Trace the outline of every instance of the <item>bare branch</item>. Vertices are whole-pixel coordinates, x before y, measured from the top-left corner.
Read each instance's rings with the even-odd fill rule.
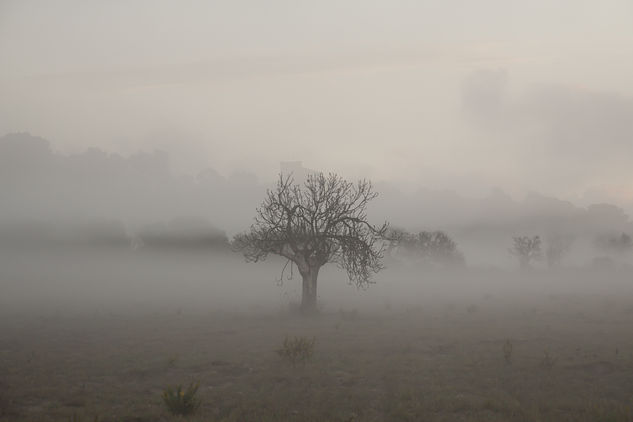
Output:
[[[363,286],[370,282],[371,274],[382,269],[381,260],[383,256],[383,240],[386,235],[388,225],[374,226],[368,222],[365,212],[367,204],[377,196],[370,182],[365,180],[351,183],[332,173],[326,175],[320,173],[309,176],[303,185],[296,184],[291,176],[280,175],[275,189],[268,191],[262,205],[258,208],[254,223],[248,232],[234,237],[233,248],[242,252],[247,260],[256,262],[264,259],[271,253],[285,257],[296,265],[302,274],[312,268],[318,268],[329,262],[336,263],[347,272],[349,279],[358,286]]]

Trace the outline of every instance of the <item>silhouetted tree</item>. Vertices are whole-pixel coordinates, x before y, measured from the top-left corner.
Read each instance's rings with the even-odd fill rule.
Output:
[[[526,269],[531,267],[531,262],[542,259],[541,244],[541,240],[539,236],[530,237],[528,236],[521,236],[517,237],[513,237],[514,246],[507,251],[517,258],[522,269]]]
[[[365,211],[367,204],[377,196],[370,182],[365,180],[351,183],[334,174],[326,175],[320,173],[309,175],[303,185],[296,184],[291,176],[281,175],[275,188],[267,191],[267,196],[257,211],[255,222],[247,233],[237,235],[233,242],[235,248],[243,253],[247,261],[257,262],[264,259],[271,253],[287,258],[281,277],[289,264],[291,273],[295,264],[303,279],[301,311],[306,312],[316,311],[317,278],[320,268],[327,263],[336,263],[347,272],[350,281],[360,287],[369,284],[371,274],[382,269],[383,245],[382,241],[387,229],[387,222],[378,227],[368,223]]]
[[[392,230],[389,235],[389,249],[392,255],[403,256],[417,260],[424,260],[443,265],[463,265],[464,261],[464,257],[457,247],[457,243],[447,234],[442,231],[422,231],[416,234],[406,232],[399,230]]]

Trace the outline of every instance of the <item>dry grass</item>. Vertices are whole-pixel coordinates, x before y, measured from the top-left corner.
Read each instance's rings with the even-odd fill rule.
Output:
[[[633,387],[633,314],[627,311],[632,302],[619,297],[606,314],[599,298],[564,298],[521,305],[482,300],[473,313],[471,303],[420,309],[391,309],[382,313],[357,312],[351,319],[345,311],[305,318],[284,314],[184,314],[174,319],[173,314],[56,316],[44,318],[4,316],[0,321],[0,421],[67,421],[76,414],[86,421],[154,421],[180,420],[168,413],[160,399],[164,387],[175,382],[201,381],[198,393],[202,404],[191,421],[587,421],[618,422],[633,421],[631,394]],[[318,345],[309,365],[287,366],[275,353],[286,336],[316,338]],[[499,355],[510,336],[512,366]]]

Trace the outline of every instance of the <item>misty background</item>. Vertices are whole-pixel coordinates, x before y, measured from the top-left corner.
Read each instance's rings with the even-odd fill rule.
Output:
[[[240,1],[190,1],[183,5],[167,1],[103,2],[62,1],[58,2],[3,0],[0,5],[0,133],[28,132],[49,139],[57,152],[78,154],[90,147],[125,156],[161,149],[169,153],[171,168],[193,175],[210,166],[225,176],[242,172],[252,173],[262,180],[274,179],[280,161],[304,161],[307,167],[340,173],[346,177],[393,181],[407,188],[447,189],[479,198],[497,187],[519,200],[532,191],[585,205],[606,201],[633,211],[632,171],[627,159],[632,151],[633,115],[633,5],[628,1],[535,1],[527,3],[487,0],[475,3],[464,1],[362,1],[305,3]]]
[[[167,152],[139,153],[127,157],[92,148],[77,154],[56,153],[48,140],[23,133],[0,137],[0,249],[4,309],[38,310],[63,309],[109,309],[113,306],[148,308],[164,306],[247,310],[283,308],[299,301],[301,291],[298,276],[281,275],[283,260],[273,257],[260,264],[248,264],[230,246],[231,236],[250,227],[256,208],[275,180],[261,181],[253,173],[236,173],[226,177],[209,167],[194,176],[171,171]],[[386,269],[375,277],[376,284],[364,292],[348,284],[344,272],[327,265],[321,276],[320,299],[332,309],[338,306],[390,306],[391,302],[417,304],[440,299],[470,301],[492,293],[521,297],[563,288],[574,292],[628,288],[633,259],[633,223],[622,208],[604,202],[584,207],[533,192],[516,201],[498,188],[482,198],[469,198],[449,190],[420,189],[404,193],[396,184],[384,181],[375,184],[380,196],[369,204],[369,217],[373,222],[388,219],[393,227],[413,232],[443,230],[457,242],[458,250],[464,257],[464,265],[453,268],[430,262],[412,261],[386,253]],[[543,251],[563,240],[569,245],[554,268],[544,259],[535,263],[534,272],[520,273],[517,261],[509,251],[514,236],[539,236],[544,240]],[[278,171],[292,172],[299,181],[312,171],[298,162],[280,162]]]
[[[466,278],[476,292],[493,290],[480,284],[502,279],[518,265],[508,252],[513,236],[540,235],[546,244],[556,238],[574,239],[562,266],[573,269],[569,281],[605,264],[624,279],[631,269],[631,250],[613,245],[622,234],[633,234],[633,169],[630,163],[633,146],[633,5],[627,1],[442,2],[404,1],[294,3],[283,1],[152,2],[6,1],[0,1],[0,168],[0,235],[3,306],[62,306],[83,301],[88,308],[117,301],[146,305],[155,303],[245,306],[288,303],[300,294],[296,278],[275,289],[282,262],[274,259],[263,265],[248,265],[227,246],[232,235],[249,228],[257,206],[281,169],[333,171],[349,179],[370,178],[381,196],[369,205],[369,219],[412,231],[443,230],[456,240],[470,272]],[[358,293],[334,267],[322,274],[320,291],[335,307],[337,298],[421,300],[428,296],[411,294],[410,287],[424,284],[455,291],[435,269],[404,271],[399,263],[390,262],[367,293]]]

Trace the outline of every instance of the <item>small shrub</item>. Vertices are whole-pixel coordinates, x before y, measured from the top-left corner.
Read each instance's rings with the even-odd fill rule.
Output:
[[[170,413],[177,415],[189,415],[195,412],[200,407],[200,401],[196,396],[199,386],[199,382],[195,383],[191,383],[187,389],[183,390],[182,385],[175,386],[177,388],[167,387],[164,391],[162,397],[165,404]]]
[[[513,346],[512,342],[508,339],[507,339],[503,346],[503,353],[504,359],[508,365],[512,362],[513,349]]]
[[[314,351],[315,338],[309,339],[305,337],[296,337],[290,338],[286,336],[281,348],[277,350],[278,355],[284,359],[290,361],[294,366],[298,362],[304,363],[311,359]]]

